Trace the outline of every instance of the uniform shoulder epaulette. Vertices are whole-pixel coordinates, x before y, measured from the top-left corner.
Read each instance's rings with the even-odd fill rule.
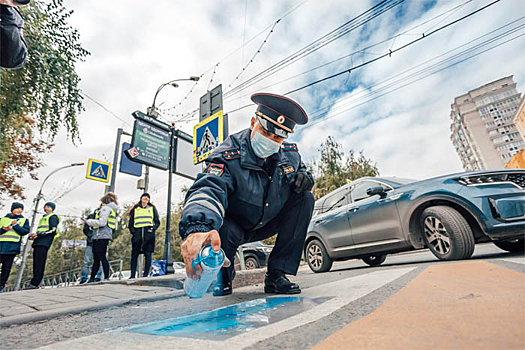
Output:
[[[233,148],[221,152],[222,157],[226,160],[228,160],[239,159],[240,157],[241,152],[239,148]]]
[[[282,147],[283,151],[293,151],[298,152],[297,144],[295,143],[283,143],[281,147]]]

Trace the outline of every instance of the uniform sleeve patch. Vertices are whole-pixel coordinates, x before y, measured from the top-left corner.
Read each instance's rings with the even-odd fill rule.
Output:
[[[224,172],[224,164],[221,164],[213,163],[211,164],[210,164],[206,172],[220,177]]]
[[[294,168],[291,164],[290,166],[288,166],[284,168],[283,169],[284,173],[286,174],[293,173],[295,169]]]

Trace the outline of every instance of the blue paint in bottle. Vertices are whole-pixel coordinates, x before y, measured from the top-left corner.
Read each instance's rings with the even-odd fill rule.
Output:
[[[199,298],[204,295],[213,281],[217,276],[218,272],[225,262],[225,253],[221,248],[218,252],[214,252],[210,244],[203,247],[192,263],[193,268],[195,272],[195,266],[200,265],[202,268],[202,273],[196,281],[188,277],[187,276],[184,282],[184,292],[191,298]]]

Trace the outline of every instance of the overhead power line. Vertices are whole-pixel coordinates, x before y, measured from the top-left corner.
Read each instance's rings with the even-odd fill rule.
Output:
[[[345,109],[327,117],[323,118],[319,116],[315,119],[316,121],[307,125],[301,128],[303,130],[309,128],[333,118],[342,114],[352,109],[356,108],[386,95],[399,90],[405,87],[413,84],[435,74],[464,62],[482,54],[510,42],[518,39],[525,36],[525,33],[523,33],[505,41],[494,45],[486,49],[471,55],[465,58],[450,64],[450,65],[435,70],[423,76],[413,80],[407,82],[393,89],[380,94],[377,92],[368,95],[377,95],[362,102],[353,105]]]
[[[278,71],[315,52],[336,40],[337,40],[354,30],[362,26],[391,9],[402,3],[405,0],[384,0],[357,16],[346,22],[342,25],[309,44],[301,49],[290,55],[266,69],[260,72],[244,82],[224,93],[225,98],[241,91],[245,88],[254,84],[264,79]]]
[[[107,112],[115,118],[130,126],[132,126],[130,123],[125,120],[121,118],[113,112],[97,101],[93,98],[88,95],[83,91],[80,92],[80,93],[87,98],[96,104]]]
[[[367,53],[368,50],[390,41],[394,42],[395,39],[401,36],[408,35],[421,35],[424,33],[412,34],[408,34],[418,28],[450,13],[454,13],[460,8],[473,1],[474,0],[468,0],[463,3],[445,11],[421,23],[386,39],[384,39],[378,42],[359,49],[351,53],[344,55],[333,60],[307,70],[301,73],[292,76],[258,89],[232,99],[224,98],[232,102],[247,97],[258,91],[262,91],[304,75],[325,67],[342,60],[361,53]],[[446,18],[450,18],[449,14]],[[442,24],[442,21],[438,22]]]
[[[266,27],[259,32],[249,40],[244,42],[243,44],[226,55],[220,60],[212,66],[199,75],[201,79],[210,70],[214,69],[212,75],[215,74],[215,70],[220,64],[228,59],[240,50],[243,50],[246,45],[247,45],[264,33],[273,26],[294,12],[299,8],[305,4],[309,0],[305,0],[299,4],[291,9],[271,24]],[[188,93],[185,98],[175,105],[166,109],[160,111],[168,112],[176,108],[190,95],[194,88],[198,83],[197,81],[194,86]],[[210,79],[210,85],[212,80]]]
[[[321,79],[315,81],[290,91],[284,95],[288,95],[304,89],[324,81],[329,80],[352,71],[377,61],[383,58],[387,57],[391,57],[392,54],[402,50],[442,30],[450,26],[468,18],[489,7],[501,1],[502,0],[496,0],[491,3],[458,19],[451,22],[434,30],[427,34],[424,34],[420,37],[394,50],[392,50],[375,58],[340,72]]]

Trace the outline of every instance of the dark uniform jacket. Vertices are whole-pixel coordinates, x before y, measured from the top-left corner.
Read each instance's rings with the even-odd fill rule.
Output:
[[[214,151],[206,161],[206,168],[204,172],[198,175],[196,180],[187,193],[179,227],[179,231],[183,239],[192,232],[207,232],[213,229],[218,230],[222,227],[224,217],[232,218],[247,232],[262,227],[279,214],[282,208],[292,194],[290,183],[296,172],[307,172],[299,154],[296,145],[291,143],[283,143],[278,153],[268,158],[266,165],[264,159],[257,157],[252,150],[250,138],[251,130],[247,129],[230,136]],[[309,177],[313,180],[312,176],[308,173]],[[267,165],[271,161],[272,165]]]
[[[0,254],[20,254],[21,238],[19,242],[0,242]],[[23,226],[17,225],[13,226],[14,231],[21,236],[27,235],[30,231],[29,219],[26,219]],[[22,215],[18,216],[13,215],[9,212],[5,217],[15,220],[23,217]],[[0,234],[8,232],[0,227]]]
[[[128,224],[128,227],[132,236],[132,248],[141,252],[154,252],[155,244],[155,232],[160,225],[160,221],[158,213],[155,207],[153,207],[153,213],[154,217],[153,219],[154,225],[138,228],[134,227],[135,218],[134,216],[135,212],[134,208],[131,212],[130,217]]]
[[[24,23],[19,11],[13,7],[4,5],[0,5],[0,66],[4,68],[15,68],[22,67],[25,62],[27,54],[27,46],[22,35],[22,30]]]
[[[44,246],[48,248],[50,247],[57,233],[56,229],[58,228],[59,223],[59,219],[57,215],[52,215],[49,219],[49,229],[48,233],[40,233],[37,238],[35,238],[32,245],[33,247],[40,246]],[[51,232],[52,228],[55,228],[55,232]]]

